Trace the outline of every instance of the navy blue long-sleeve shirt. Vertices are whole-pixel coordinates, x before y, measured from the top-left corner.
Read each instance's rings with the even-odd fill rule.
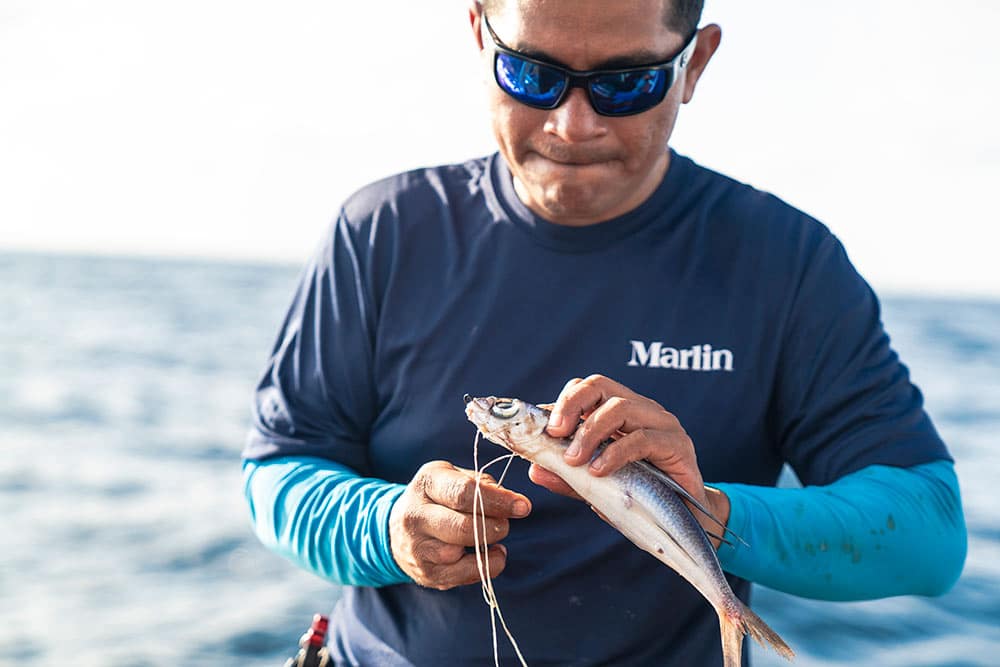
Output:
[[[878,302],[827,228],[779,200],[673,155],[663,183],[641,207],[617,219],[579,229],[551,224],[532,214],[515,196],[509,171],[499,157],[399,175],[365,188],[347,202],[301,282],[257,395],[255,426],[244,455],[251,460],[291,456],[330,459],[367,476],[402,484],[427,460],[442,459],[471,468],[473,429],[462,413],[461,395],[514,395],[536,403],[553,399],[568,378],[600,372],[657,401],[680,419],[695,445],[705,481],[771,486],[787,461],[806,485],[825,485],[874,465],[908,467],[949,458],[880,323]],[[517,462],[506,484],[531,498],[535,510],[507,537],[508,567],[495,584],[518,641],[536,664],[707,664],[720,655],[716,615],[691,587],[594,516],[586,506],[535,487]],[[491,657],[488,612],[476,587],[440,592],[407,584],[348,588],[337,607],[333,642],[344,659],[393,655],[415,664],[471,664]],[[746,600],[749,582],[731,576],[734,591]]]

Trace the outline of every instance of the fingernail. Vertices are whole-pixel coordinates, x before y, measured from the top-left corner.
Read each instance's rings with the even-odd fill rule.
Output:
[[[513,511],[514,515],[519,517],[526,516],[529,512],[529,505],[525,501],[521,500],[516,500],[513,505]]]
[[[599,471],[604,468],[605,462],[603,459],[599,457],[591,462],[590,466],[594,471]]]
[[[565,458],[576,458],[580,452],[580,445],[576,440],[572,440],[565,453]]]
[[[559,413],[552,413],[549,417],[547,424],[548,427],[557,429],[561,427],[563,423],[563,416]]]
[[[496,544],[496,545],[502,552],[505,557],[506,557],[508,552],[506,547],[502,544]]]

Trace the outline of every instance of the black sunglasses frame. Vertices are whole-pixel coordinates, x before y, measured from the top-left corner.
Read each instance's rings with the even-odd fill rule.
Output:
[[[517,101],[530,107],[545,110],[555,109],[565,100],[572,88],[577,87],[586,89],[591,107],[598,115],[613,117],[636,115],[652,109],[663,101],[682,71],[688,64],[697,42],[697,29],[692,35],[685,45],[675,56],[665,61],[621,69],[603,69],[582,71],[574,70],[549,62],[531,57],[510,48],[497,36],[484,13],[481,13],[482,19],[494,45],[493,74],[498,87]],[[592,86],[593,81],[599,77],[651,71],[662,70],[668,72],[668,80],[664,88],[662,96],[655,102],[639,109],[613,113],[602,111],[598,108]],[[516,97],[505,89],[499,79],[497,68],[497,61],[502,54],[561,73],[568,83],[554,102],[550,104],[542,104],[532,103]]]

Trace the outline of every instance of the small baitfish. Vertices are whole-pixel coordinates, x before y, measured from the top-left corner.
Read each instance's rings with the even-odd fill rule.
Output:
[[[735,596],[724,576],[715,551],[704,531],[680,496],[687,493],[663,472],[644,461],[630,463],[612,475],[599,477],[590,474],[586,466],[574,467],[564,462],[563,453],[569,443],[568,439],[553,438],[545,432],[549,411],[517,399],[489,397],[474,398],[466,396],[466,415],[485,437],[527,460],[558,475],[628,539],[670,567],[690,583],[709,601],[719,615],[725,667],[740,667],[743,635],[748,634],[763,645],[769,645],[783,657],[791,659],[795,654],[769,626]]]

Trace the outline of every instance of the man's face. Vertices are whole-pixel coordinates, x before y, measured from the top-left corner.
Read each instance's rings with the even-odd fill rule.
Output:
[[[586,225],[607,220],[636,208],[657,188],[668,164],[667,143],[673,129],[680,103],[693,91],[693,80],[686,83],[684,73],[676,80],[662,103],[635,116],[605,117],[593,111],[584,88],[572,88],[560,107],[550,110],[533,109],[513,99],[496,86],[492,77],[493,51],[489,34],[483,35],[481,21],[473,11],[472,24],[482,38],[484,61],[488,61],[490,82],[488,86],[493,129],[501,152],[512,171],[518,196],[533,212],[557,224]],[[673,32],[664,25],[664,0],[632,0],[623,3],[604,0],[508,0],[501,11],[487,17],[498,38],[509,48],[577,70],[632,66],[667,60],[681,50],[688,36]],[[703,63],[687,76],[696,79]],[[689,70],[694,69],[697,53]]]

